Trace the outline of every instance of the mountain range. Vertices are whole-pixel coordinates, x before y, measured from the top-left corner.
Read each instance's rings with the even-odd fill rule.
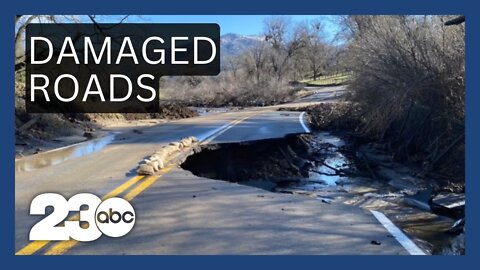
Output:
[[[245,50],[253,46],[258,42],[265,40],[262,36],[256,35],[241,35],[232,33],[228,33],[221,36],[221,46],[220,48],[222,57],[230,55],[237,55],[241,53]]]

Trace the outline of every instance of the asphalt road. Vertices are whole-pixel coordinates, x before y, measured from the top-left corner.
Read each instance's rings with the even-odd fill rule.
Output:
[[[295,104],[300,103],[317,102],[321,100],[323,102],[328,102],[335,101],[340,97],[346,93],[347,93],[345,86],[335,86],[331,87],[322,87],[324,88],[309,87],[305,88],[312,90],[312,94],[305,97],[301,98],[294,102],[293,103]]]
[[[309,132],[308,127],[302,121],[303,117],[300,112],[277,112],[274,107],[216,114],[170,122],[142,129],[141,132],[127,132],[116,134],[115,137],[86,143],[52,152],[29,157],[16,164],[15,191],[15,221],[16,233],[15,252],[25,254],[410,254],[371,213],[359,208],[340,204],[326,204],[316,199],[286,194],[273,193],[250,187],[197,177],[188,172],[176,167],[163,171],[160,177],[144,178],[117,193],[116,197],[129,196],[137,214],[136,224],[132,231],[122,238],[111,238],[104,236],[94,242],[80,243],[74,241],[39,243],[27,241],[30,229],[41,217],[29,215],[30,202],[38,194],[48,192],[60,193],[67,198],[81,192],[93,193],[101,197],[125,183],[129,183],[136,175],[135,170],[140,160],[162,145],[189,136],[195,136],[210,143],[237,142],[282,137],[288,134]],[[377,241],[382,245],[372,245],[371,241]]]

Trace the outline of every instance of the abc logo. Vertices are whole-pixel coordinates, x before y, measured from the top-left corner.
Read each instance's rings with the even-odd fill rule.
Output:
[[[74,195],[67,201],[64,197],[59,194],[53,193],[45,193],[37,196],[31,201],[30,212],[31,215],[46,215],[46,208],[52,206],[54,211],[35,224],[30,231],[29,240],[69,240],[72,238],[78,241],[92,241],[97,239],[103,234],[112,237],[120,237],[126,235],[133,227],[135,223],[135,212],[132,206],[127,200],[117,197],[107,199],[102,202],[100,198],[95,195],[87,193],[82,193]],[[75,215],[69,216],[70,212],[79,212]]]
[[[99,229],[105,234],[111,237],[120,237],[126,234],[133,228],[135,220],[135,212],[131,204],[127,201],[121,198],[110,198],[101,203],[98,207],[96,211],[96,222]]]

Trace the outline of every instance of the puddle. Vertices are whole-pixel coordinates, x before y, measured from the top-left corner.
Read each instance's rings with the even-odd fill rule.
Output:
[[[324,160],[325,165],[321,164],[315,168],[315,170],[309,172],[309,180],[318,182],[322,182],[329,186],[336,186],[337,182],[345,178],[339,175],[337,175],[334,169],[341,170],[347,168],[348,161],[345,156],[338,152],[329,157]]]
[[[59,164],[67,160],[91,154],[95,152],[99,151],[114,140],[115,136],[114,134],[110,134],[101,138],[95,139],[64,147],[41,153],[29,156],[15,161],[15,172],[31,171],[42,168]]]

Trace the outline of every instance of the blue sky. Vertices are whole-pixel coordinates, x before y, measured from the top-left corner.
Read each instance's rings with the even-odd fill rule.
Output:
[[[221,30],[221,35],[229,33],[232,33],[244,35],[259,35],[263,30],[263,22],[265,18],[270,17],[270,15],[141,15],[137,16],[130,16],[126,22],[163,23],[219,23]],[[338,27],[333,20],[334,16],[322,15],[324,16],[314,15],[286,15],[294,22],[299,22],[319,18],[323,21],[327,35],[329,39],[333,38],[338,29]],[[112,20],[113,23],[120,16],[102,16],[100,21],[105,22]]]

